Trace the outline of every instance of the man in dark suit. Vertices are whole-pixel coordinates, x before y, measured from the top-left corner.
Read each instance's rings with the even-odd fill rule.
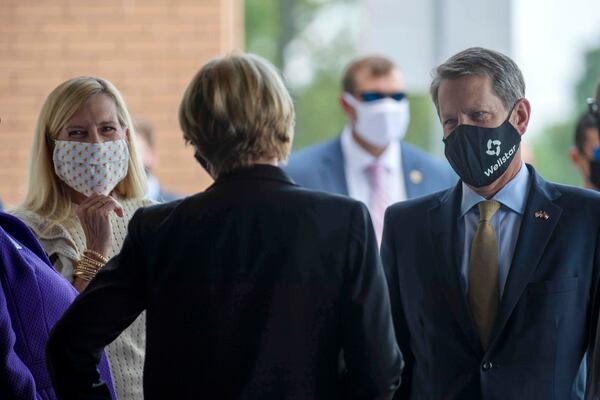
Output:
[[[356,60],[347,66],[342,83],[343,93],[338,100],[349,122],[340,136],[333,140],[312,146],[292,154],[286,170],[296,183],[308,188],[346,195],[359,200],[368,205],[378,237],[382,234],[384,210],[392,203],[427,194],[449,187],[456,182],[456,177],[446,163],[403,141],[409,122],[409,104],[406,95],[406,84],[400,69],[389,59],[379,56],[368,56]]]
[[[143,311],[147,311],[147,343],[144,382],[144,399],[390,399],[399,383],[403,360],[395,341],[385,277],[378,256],[376,241],[366,206],[354,200],[298,187],[276,164],[288,155],[293,133],[294,106],[280,78],[267,61],[249,54],[213,60],[202,68],[187,89],[179,113],[184,136],[195,147],[197,156],[205,161],[216,183],[204,192],[182,200],[139,210],[133,217],[121,253],[104,266],[57,325],[48,344],[49,368],[60,399],[108,399],[108,393],[95,371],[100,349],[111,341]],[[342,352],[346,370],[340,373],[338,365]]]
[[[446,156],[461,180],[454,188],[392,206],[387,210],[381,251],[389,287],[397,339],[407,362],[401,386],[395,397],[401,399],[571,399],[580,363],[594,336],[598,317],[598,278],[600,270],[600,196],[594,192],[547,182],[530,166],[522,163],[519,146],[521,137],[527,129],[531,107],[525,96],[525,84],[518,66],[506,55],[480,48],[470,48],[452,57],[436,69],[431,92],[443,128]]]

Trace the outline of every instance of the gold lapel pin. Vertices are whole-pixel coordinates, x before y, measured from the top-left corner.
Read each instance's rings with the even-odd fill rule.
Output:
[[[409,178],[413,184],[418,184],[422,182],[423,176],[420,170],[411,170],[409,174]]]
[[[534,215],[536,216],[534,217],[541,219],[547,220],[551,217],[544,211],[536,211]]]

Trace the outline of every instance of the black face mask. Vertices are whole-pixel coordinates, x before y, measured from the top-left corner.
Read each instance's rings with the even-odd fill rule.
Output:
[[[481,187],[489,185],[497,179],[505,172],[517,153],[520,145],[521,137],[509,121],[512,110],[507,119],[499,126],[495,128],[487,128],[469,125],[460,125],[443,140],[445,144],[445,155],[454,170],[465,184],[475,187]]]
[[[210,175],[209,165],[207,161],[199,154],[197,150],[195,150],[194,153],[194,157],[197,161],[208,174]]]
[[[590,160],[590,181],[594,186],[597,190],[600,190],[600,160],[599,160],[593,159],[595,160]]]

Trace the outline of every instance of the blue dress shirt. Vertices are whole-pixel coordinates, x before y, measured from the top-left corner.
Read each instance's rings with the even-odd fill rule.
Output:
[[[492,199],[497,201],[502,205],[493,217],[491,222],[494,228],[498,242],[499,294],[501,300],[512,261],[517,241],[529,190],[530,175],[523,161],[517,175],[502,188]],[[480,220],[478,204],[486,199],[462,183],[462,201],[458,224],[458,243],[461,284],[464,294],[468,293],[469,261],[471,250],[471,244]]]

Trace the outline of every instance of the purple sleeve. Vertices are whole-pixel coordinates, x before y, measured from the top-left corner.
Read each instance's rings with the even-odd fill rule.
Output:
[[[6,298],[5,285],[0,278],[0,399],[7,399],[23,398],[32,399],[38,398],[34,379],[28,368],[23,362],[15,351],[16,334],[13,329]]]

